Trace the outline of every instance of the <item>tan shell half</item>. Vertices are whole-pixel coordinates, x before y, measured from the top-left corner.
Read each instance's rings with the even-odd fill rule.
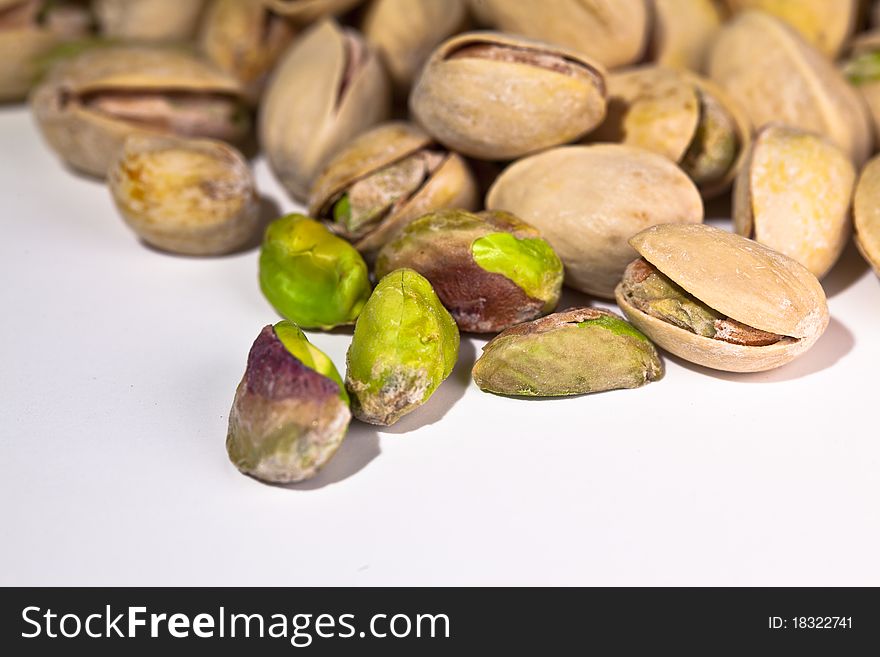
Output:
[[[819,278],[823,277],[838,259],[850,235],[850,207],[856,176],[855,169],[846,154],[823,137],[778,124],[771,124],[762,129],[756,137],[746,162],[737,179],[733,205],[734,225],[737,233],[755,240],[798,261]]]
[[[473,32],[460,35],[446,41],[434,51],[415,84],[410,99],[410,109],[420,124],[440,142],[461,153],[482,159],[497,160],[512,159],[539,150],[573,141],[600,123],[605,113],[605,73],[603,68],[585,57],[560,48],[523,38],[497,33]],[[530,63],[494,58],[453,56],[464,49],[484,46],[526,56],[545,63]],[[576,75],[559,70],[559,65],[580,71]]]
[[[858,92],[865,103],[869,112],[873,129],[875,151],[880,142],[880,75],[874,77],[856,75],[849,81]],[[853,59],[860,56],[870,56],[873,52],[873,57],[880,63],[880,29],[871,32],[862,34],[854,39],[850,54]],[[845,62],[842,69],[845,75],[852,75],[858,71],[849,70],[851,63]]]
[[[611,68],[632,64],[639,60],[645,48],[649,27],[649,12],[645,0],[549,0],[471,0],[477,15],[482,21],[501,31],[520,35],[559,45],[582,53]]]
[[[710,46],[722,23],[722,18],[718,8],[712,0],[653,0],[654,13],[653,34],[650,50],[650,59],[658,64],[666,66],[701,71]]]
[[[700,223],[703,219],[702,199],[692,181],[674,164],[664,157],[639,148],[615,144],[597,144],[588,146],[559,147],[521,160],[508,167],[494,183],[487,196],[487,209],[509,211],[537,228],[562,259],[566,270],[566,283],[578,290],[604,298],[611,298],[625,268],[637,255],[628,242],[630,237],[652,225],[668,223]]]
[[[289,18],[301,24],[311,22],[328,16],[341,14],[352,9],[363,2],[363,0],[261,0],[276,14]]]
[[[189,39],[195,34],[206,0],[92,0],[92,8],[103,36],[116,39],[140,41],[184,41]]]
[[[866,165],[861,174],[857,185],[854,200],[855,241],[861,253],[878,274],[880,274],[880,157],[875,157]]]
[[[710,368],[738,372],[762,371],[783,365],[809,349],[823,333],[829,320],[825,294],[817,279],[801,265],[787,257],[744,237],[706,225],[666,225],[653,227],[634,237],[630,242],[644,258],[686,291],[713,309],[749,326],[788,337],[768,346],[743,346],[701,336],[645,314],[627,302],[622,285],[616,289],[616,301],[630,321],[660,347],[684,359]]]
[[[118,46],[91,49],[58,64],[31,95],[31,105],[36,121],[49,145],[71,166],[96,176],[103,177],[127,136],[139,133],[162,134],[161,130],[145,127],[93,111],[78,98],[102,92],[175,92],[227,96],[236,101],[242,98],[239,83],[196,56],[177,49],[142,46]]]
[[[386,118],[390,110],[390,88],[388,79],[375,53],[364,44],[360,36],[353,32],[344,30],[332,19],[326,19],[311,28],[297,39],[281,60],[271,78],[262,100],[258,129],[259,141],[274,172],[288,192],[297,200],[306,201],[313,181],[329,158],[363,131]],[[362,59],[353,75],[348,75],[350,51],[354,41],[362,48]]]
[[[739,15],[722,29],[711,52],[708,65],[710,76],[739,102],[757,129],[775,120],[826,136],[848,153],[858,166],[867,159],[872,143],[871,128],[868,113],[856,91],[851,88],[831,62],[783,22],[767,14],[755,11],[748,11]]]

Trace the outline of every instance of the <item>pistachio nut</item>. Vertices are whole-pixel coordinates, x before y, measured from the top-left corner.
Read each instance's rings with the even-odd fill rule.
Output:
[[[639,60],[645,48],[650,20],[647,3],[643,0],[553,0],[551,4],[544,0],[470,0],[475,13],[485,23],[501,31],[521,35],[576,50],[611,68],[632,64]]]
[[[411,269],[401,269],[390,273],[380,280],[358,319],[347,357],[346,386],[351,396],[353,413],[359,420],[378,425],[390,425],[428,400],[439,385],[451,374],[457,358],[459,345],[459,332],[454,320],[442,305],[427,279]]]
[[[631,325],[615,314],[604,310],[584,307],[571,309],[508,328],[486,344],[473,369],[473,379],[481,390],[503,395],[538,397],[570,396],[619,389],[639,387],[663,377],[663,365],[656,350],[649,340]]]
[[[842,66],[842,71],[850,83],[858,92],[864,101],[869,112],[876,144],[880,143],[880,30],[860,35],[855,39],[852,45],[852,50]]]
[[[737,232],[796,260],[821,279],[837,261],[850,235],[850,205],[856,178],[855,169],[846,154],[823,137],[778,124],[770,124],[761,130],[757,136],[745,164],[736,180],[733,208],[734,225]]]
[[[259,274],[261,288],[266,298],[282,316],[306,328],[330,329],[336,326],[354,323],[370,295],[371,289],[368,269],[359,253],[346,241],[332,234],[320,223],[302,215],[292,214],[275,220],[267,228],[260,255]]]
[[[249,119],[243,106],[239,83],[199,58],[181,50],[146,46],[112,46],[90,49],[56,64],[44,82],[37,87],[31,97],[31,104],[37,122],[47,142],[68,164],[87,173],[102,177],[118,155],[126,136],[145,133],[214,138],[226,141],[238,141],[249,131]]]
[[[462,29],[467,19],[467,0],[374,0],[368,9],[363,22],[363,31],[367,41],[373,45],[381,56],[397,90],[405,96],[422,66],[436,46]]]
[[[605,73],[602,67],[585,57],[557,47],[500,33],[473,32],[456,36],[440,45],[427,62],[414,86],[410,99],[410,108],[419,123],[440,142],[461,153],[483,159],[510,159],[577,139],[600,123],[605,113]]]
[[[23,100],[40,75],[40,60],[60,44],[89,34],[91,18],[86,5],[82,2],[50,2],[46,0],[0,0],[0,102]]]
[[[328,223],[332,230],[355,243],[356,247],[372,259],[377,251],[411,221],[429,212],[448,207],[475,209],[478,202],[475,181],[462,157],[438,145],[420,129],[410,123],[390,122],[378,126],[356,138],[330,161],[315,182],[309,200],[309,212]]]
[[[486,204],[489,209],[511,212],[537,228],[563,261],[567,285],[584,292],[606,298],[611,298],[627,264],[637,256],[626,241],[648,226],[666,223],[698,223],[703,221],[703,207],[700,195],[693,183],[677,166],[662,156],[631,146],[616,144],[595,144],[587,146],[559,147],[521,160],[508,167],[495,182],[487,196]]]
[[[326,355],[311,344],[297,326],[288,321],[263,328],[250,350],[245,374],[237,388],[230,415],[226,445],[229,458],[240,471],[263,481],[275,483],[299,482],[314,476],[333,456],[345,437],[351,416],[346,392],[336,368]]]
[[[653,24],[653,33],[649,49],[651,60],[660,65],[697,71],[702,71],[707,52],[722,23],[722,16],[714,0],[653,0],[654,19]]]
[[[708,64],[710,76],[740,103],[755,128],[776,121],[826,136],[847,152],[858,166],[867,159],[872,143],[870,120],[862,101],[831,62],[782,21],[768,14],[746,10],[722,28],[711,51]]]
[[[740,108],[714,83],[690,72],[652,65],[613,73],[608,76],[608,113],[603,124],[588,136],[589,141],[625,143],[658,153],[677,163],[692,178],[706,197],[722,192],[734,177],[750,140],[751,127]]]
[[[868,263],[880,274],[880,157],[875,157],[864,167],[859,178],[855,193],[853,207],[856,244]]]
[[[294,29],[288,21],[269,10],[262,0],[213,0],[207,7],[199,33],[199,47],[206,57],[222,70],[239,80],[251,104],[256,105],[271,69],[293,39]]]
[[[651,227],[629,240],[642,257],[629,265],[616,291],[617,303],[631,322],[658,346],[681,358],[711,368],[735,372],[763,371],[783,365],[809,349],[823,333],[829,321],[824,291],[815,276],[794,260],[744,237],[711,226],[671,224]]]
[[[364,0],[262,0],[274,13],[302,24],[309,23],[328,16],[342,14],[354,8]]]
[[[169,252],[192,255],[216,255],[227,253],[243,246],[254,237],[259,227],[260,204],[253,176],[242,154],[224,142],[144,134],[130,136],[125,142],[120,156],[108,171],[108,184],[116,205],[129,227],[147,243]]]
[[[859,0],[726,0],[727,7],[734,13],[752,9],[765,12],[787,23],[820,52],[826,56],[833,59],[841,50],[853,33],[859,16]]]
[[[476,214],[459,210],[443,210],[420,218],[411,223],[379,252],[375,273],[379,278],[396,269],[411,268],[428,279],[443,304],[450,312],[461,330],[480,333],[499,332],[513,325],[530,320],[552,311],[559,301],[563,280],[563,265],[554,251],[534,228],[507,212],[487,211]]]
[[[354,30],[340,28],[331,18],[314,26],[300,36],[284,54],[268,83],[261,106],[259,121],[259,140],[274,172],[288,192],[297,200],[305,201],[312,183],[326,161],[358,134],[387,117],[390,110],[390,86],[386,75],[376,55]]]
[[[92,0],[93,9],[102,34],[106,37],[128,41],[187,41],[195,34],[206,0]]]

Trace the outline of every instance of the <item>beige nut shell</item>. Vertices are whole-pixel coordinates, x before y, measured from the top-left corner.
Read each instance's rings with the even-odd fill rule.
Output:
[[[878,274],[880,274],[880,157],[875,157],[865,167],[860,175],[855,194],[854,203],[854,218],[856,243],[861,253]]]
[[[653,0],[654,14],[651,59],[658,64],[671,67],[684,68],[694,71],[702,71],[705,58],[714,38],[721,26],[722,18],[719,10],[713,0]]]

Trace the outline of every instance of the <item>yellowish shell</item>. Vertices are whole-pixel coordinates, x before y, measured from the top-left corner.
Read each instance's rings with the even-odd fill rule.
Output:
[[[864,168],[859,179],[855,194],[854,207],[854,216],[856,243],[863,255],[876,271],[880,274],[880,157],[875,157]]]
[[[658,64],[671,67],[684,68],[697,72],[702,71],[705,58],[713,39],[720,28],[722,20],[720,13],[713,0],[653,0],[654,12],[654,31],[652,43],[652,59]]]
[[[93,0],[92,6],[103,36],[116,39],[142,41],[185,41],[194,35],[205,4],[205,0]]]

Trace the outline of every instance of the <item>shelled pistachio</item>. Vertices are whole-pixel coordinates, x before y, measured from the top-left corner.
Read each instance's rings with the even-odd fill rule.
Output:
[[[855,241],[861,253],[878,274],[880,274],[880,158],[874,157],[864,168],[859,178],[854,199],[854,207]]]
[[[91,0],[102,35],[106,37],[125,41],[178,42],[187,41],[195,35],[206,0]]]

